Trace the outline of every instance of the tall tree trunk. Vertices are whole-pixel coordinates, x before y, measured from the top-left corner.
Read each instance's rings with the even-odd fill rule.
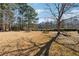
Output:
[[[5,31],[5,21],[4,23],[5,17],[5,11],[3,9],[3,18],[2,25],[3,29],[1,30]]]
[[[58,19],[57,22],[57,33],[60,34],[60,26],[61,22],[60,24],[60,19]]]
[[[12,27],[11,28],[11,23],[9,23],[9,31],[13,30],[11,29]]]

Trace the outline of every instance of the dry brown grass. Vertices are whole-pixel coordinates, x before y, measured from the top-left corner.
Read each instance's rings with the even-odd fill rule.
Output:
[[[0,54],[5,53],[4,55],[18,55],[24,52],[22,51],[14,51],[14,52],[7,54],[9,53],[6,53],[4,52],[11,51],[19,49],[28,48],[33,46],[32,42],[33,43],[34,41],[36,45],[37,43],[37,45],[41,43],[43,43],[49,41],[52,36],[55,36],[56,32],[43,33],[43,32],[38,31],[24,32],[26,31],[15,32],[11,31],[13,32],[0,32]],[[51,47],[50,50],[49,56],[50,55],[79,55],[79,53],[75,54],[74,52],[67,48],[54,42]],[[68,32],[66,33],[71,36],[67,37],[66,37],[62,35],[60,35],[58,39],[59,39],[58,42],[66,44],[72,44],[76,44],[79,40],[79,34],[76,32]],[[73,47],[75,47],[76,50],[79,50],[79,45],[74,46],[74,45],[73,46],[69,45],[67,46],[75,48]],[[32,53],[31,52],[26,55],[30,55],[28,54],[32,55]]]
[[[18,50],[16,49],[19,48],[18,49],[31,47],[32,45],[29,41],[29,40],[35,42],[37,44],[41,43],[46,42],[50,39],[48,38],[53,34],[50,32],[47,34],[37,31],[36,32],[32,31],[30,32],[20,31],[22,32],[0,32],[0,52],[3,53],[6,51]],[[20,46],[17,47],[18,44]]]

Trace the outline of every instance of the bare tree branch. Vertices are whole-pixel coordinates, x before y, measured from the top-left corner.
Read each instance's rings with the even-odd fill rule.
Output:
[[[52,11],[52,9],[49,4],[46,4],[49,10],[56,20],[57,18],[56,14]]]

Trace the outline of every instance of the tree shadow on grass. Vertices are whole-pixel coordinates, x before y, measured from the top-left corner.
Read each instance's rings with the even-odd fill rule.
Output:
[[[42,47],[40,49],[34,56],[49,56],[49,50],[53,42],[54,42],[67,48],[74,52],[77,52],[75,53],[73,54],[78,55],[76,53],[79,53],[79,51],[75,49],[68,46],[66,45],[78,45],[79,43],[79,42],[75,44],[66,44],[62,43],[64,44],[57,42],[57,37],[58,39],[59,35],[63,35],[67,37],[71,36],[66,34],[61,33],[57,33],[57,34],[54,38],[53,36],[51,40],[50,40]]]
[[[34,56],[48,56],[49,54],[49,50],[51,46],[52,43],[57,39],[60,34],[58,32],[57,34],[54,38],[53,36],[51,40],[50,40],[42,47],[40,49]]]
[[[79,42],[75,44],[64,44],[57,41],[54,42],[65,47],[66,48],[67,48],[74,52],[75,55],[79,55],[79,54],[76,53],[79,53],[79,50],[77,50],[74,48],[67,46],[70,45],[74,45],[72,46],[76,45],[75,46],[79,44]]]
[[[41,49],[33,56],[38,56],[42,55],[47,56],[49,55],[49,50],[51,46],[52,42],[54,42],[59,35],[58,33],[55,37],[51,37],[53,38],[47,42],[42,43],[37,45],[37,43],[36,45],[34,41],[33,43],[30,39],[29,41],[33,46],[32,47],[21,49],[23,48],[19,49],[19,47],[17,50],[9,51],[4,51],[4,53],[1,53],[0,51],[0,55],[3,55],[15,52],[26,51],[28,51],[24,54],[20,54],[23,55],[30,55],[28,53],[35,51],[34,50]],[[36,49],[34,49],[34,48],[35,48]],[[18,55],[19,55],[19,54],[18,53]]]
[[[24,55],[22,56],[28,56],[34,51],[38,49],[39,49],[38,53],[37,51],[35,55],[34,53],[34,56],[49,56],[49,50],[53,42],[57,42],[56,43],[65,47],[75,52],[79,53],[79,51],[76,50],[72,48],[67,46],[69,44],[64,44],[63,42],[63,44],[58,42],[57,39],[59,37],[60,33],[57,33],[55,37],[53,37],[47,42],[42,43],[37,45],[37,43],[36,45],[34,41],[33,43],[30,39],[29,42],[34,46],[31,47],[22,49],[22,48],[17,50],[9,51],[5,52],[1,54],[0,55],[4,55],[10,53],[18,51],[18,52],[21,51],[28,51],[24,53],[26,54],[22,54],[21,52],[20,56]],[[79,43],[79,42],[75,44],[74,45],[78,45]],[[67,35],[64,36],[69,37]],[[72,45],[74,44],[70,44]],[[29,53],[30,53],[30,54],[29,55]],[[18,55],[19,55],[19,54],[18,53]]]

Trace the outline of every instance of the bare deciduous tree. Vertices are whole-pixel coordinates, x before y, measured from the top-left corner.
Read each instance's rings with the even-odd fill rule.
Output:
[[[57,31],[59,35],[60,33],[61,22],[63,21],[62,18],[63,20],[63,15],[64,15],[72,9],[72,8],[77,7],[77,4],[73,4],[72,2],[72,4],[68,3],[59,3],[57,4],[46,4],[49,10],[57,22],[57,26],[56,24],[57,28]],[[54,8],[51,7],[54,6]],[[54,11],[54,9],[55,9],[55,10]]]

